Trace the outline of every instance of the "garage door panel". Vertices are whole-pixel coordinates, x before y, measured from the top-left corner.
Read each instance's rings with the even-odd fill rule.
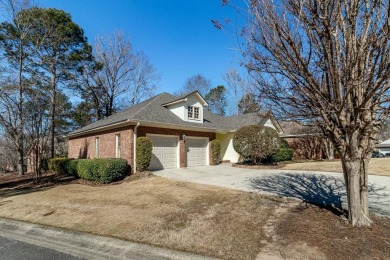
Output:
[[[148,136],[151,140],[153,145],[152,154],[152,158],[149,170],[158,170],[170,168],[177,168],[177,137],[165,136]]]
[[[198,166],[207,165],[207,148],[208,140],[206,139],[190,138],[186,138],[187,159],[187,166],[189,167],[194,166]]]

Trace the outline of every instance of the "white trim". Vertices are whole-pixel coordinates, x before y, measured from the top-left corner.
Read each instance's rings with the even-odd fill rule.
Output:
[[[236,130],[219,129],[202,127],[200,123],[200,127],[194,126],[194,127],[176,124],[165,124],[160,122],[150,121],[130,121],[128,120],[123,122],[108,125],[80,132],[70,135],[65,136],[65,138],[69,139],[70,138],[74,138],[102,131],[103,130],[115,129],[120,127],[123,126],[128,126],[126,125],[132,126],[136,125],[138,123],[142,123],[143,126],[147,126],[157,128],[162,128],[180,130],[185,130],[201,132],[222,133],[224,133],[235,132]]]
[[[210,153],[209,155],[210,151],[209,148],[210,142],[209,137],[202,137],[190,136],[186,136],[185,140],[186,139],[205,139],[207,141],[206,150],[206,166],[209,166],[210,164]],[[186,149],[186,160],[188,160],[187,151],[187,146]],[[188,164],[186,161],[186,165],[188,166]]]
[[[216,129],[209,128],[203,127],[196,127],[186,126],[174,124],[166,124],[155,122],[147,121],[149,122],[143,121],[139,121],[142,122],[143,126],[147,126],[155,128],[161,128],[179,130],[186,130],[200,132],[219,133],[227,133],[232,131],[236,131],[236,130]]]
[[[189,99],[187,98],[183,98],[185,99],[181,99],[174,101],[173,101],[169,103],[163,104],[163,106],[168,106],[183,102],[185,102]]]
[[[99,154],[100,152],[99,153],[100,146],[99,148],[100,144],[100,139],[99,137],[95,137],[95,158],[99,158]]]
[[[203,107],[208,106],[208,104],[207,102],[198,91],[193,91],[195,92],[190,93],[184,97],[180,99],[175,100],[161,105],[164,106],[169,106],[173,104],[179,103],[185,101],[187,101],[189,97],[193,95],[197,95],[198,98],[201,102]]]
[[[121,144],[121,135],[122,134],[118,133],[116,134],[115,135],[115,158],[121,158],[121,145],[118,144]],[[119,153],[118,151],[119,149]]]
[[[310,133],[306,134],[282,134],[281,133],[280,138],[296,138],[310,136],[320,136],[320,133]]]
[[[152,136],[163,137],[176,137],[176,149],[177,157],[176,155],[177,163],[177,168],[180,168],[180,136],[176,135],[171,135],[155,134],[150,134],[148,133],[147,132],[146,137]]]
[[[95,128],[94,128],[87,130],[78,132],[73,134],[71,133],[67,135],[64,136],[64,138],[68,139],[73,137],[77,137],[85,135],[92,133],[99,132],[102,130],[114,129],[118,128],[122,126],[133,125],[134,123],[135,122],[131,122],[128,118],[127,120],[125,120],[111,124],[109,124]]]

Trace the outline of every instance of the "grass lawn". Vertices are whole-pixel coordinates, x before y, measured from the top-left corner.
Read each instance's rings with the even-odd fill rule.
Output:
[[[94,186],[77,184],[71,184],[48,187],[38,191],[27,192],[14,195],[14,190],[0,189],[0,217],[10,218],[19,220],[77,230],[180,250],[211,256],[232,259],[254,259],[263,247],[262,241],[267,239],[264,235],[263,226],[281,200],[280,199],[215,187],[168,180],[160,177],[152,177],[130,182],[125,182],[115,185]]]
[[[342,172],[341,160],[335,160],[333,161],[322,161],[306,162],[288,163],[282,168],[288,170],[304,170],[319,171],[338,172]],[[390,176],[390,158],[372,158],[369,165],[369,174],[375,175],[379,175]]]
[[[285,203],[282,199],[217,187],[170,180],[158,177],[151,177],[140,179],[130,177],[124,181],[107,185],[93,186],[79,180],[68,183],[60,182],[39,188],[24,185],[0,189],[0,217],[8,218],[92,233],[102,235],[215,257],[227,259],[268,259],[272,256],[287,259],[390,259],[390,219],[373,217],[375,223],[371,228],[355,229],[329,210],[297,203]]]

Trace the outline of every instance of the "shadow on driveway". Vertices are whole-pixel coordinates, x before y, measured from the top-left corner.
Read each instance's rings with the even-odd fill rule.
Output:
[[[322,207],[327,208],[337,215],[342,214],[342,209],[347,207],[346,191],[344,181],[340,178],[335,177],[331,175],[303,173],[279,173],[274,175],[250,178],[249,181],[251,188],[257,191],[261,191],[275,194],[280,196],[297,198],[309,203],[313,203]],[[390,216],[390,209],[389,194],[385,186],[369,184],[369,207],[371,212],[382,215]]]

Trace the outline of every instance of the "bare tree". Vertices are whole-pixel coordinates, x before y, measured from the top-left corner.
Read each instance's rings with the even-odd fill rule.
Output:
[[[108,116],[113,114],[120,98],[128,103],[133,104],[137,103],[143,98],[151,96],[155,88],[154,83],[159,80],[159,76],[154,67],[149,61],[148,57],[143,53],[134,53],[130,39],[122,31],[116,31],[110,35],[97,36],[95,44],[95,60],[102,65],[102,69],[98,70],[95,78],[96,86],[95,91],[101,92],[103,96],[104,116]]]
[[[0,137],[0,170],[7,171],[12,169],[13,170],[17,168],[18,166],[18,152],[15,148],[14,141],[6,135],[4,135]]]
[[[49,90],[39,85],[33,89],[29,89],[26,94],[26,109],[30,110],[24,114],[26,123],[25,129],[26,135],[26,143],[28,144],[30,153],[29,155],[30,165],[34,175],[35,181],[38,182],[41,180],[41,175],[43,167],[43,160],[49,158],[50,144],[50,140],[49,136],[51,124],[50,121],[50,96],[51,94]]]
[[[198,73],[198,74],[192,76],[186,79],[186,80],[181,90],[178,91],[174,93],[177,96],[179,96],[187,94],[192,92],[197,91],[204,97],[208,94],[211,88],[211,81],[202,75]]]
[[[136,104],[147,97],[152,97],[156,88],[155,83],[160,80],[160,76],[157,72],[155,68],[150,62],[148,57],[144,52],[139,52],[134,56],[133,63],[135,69],[131,72],[131,76],[129,80],[131,92],[129,97],[124,99],[132,105]]]
[[[226,88],[222,85],[221,85],[214,88],[210,89],[209,93],[205,96],[205,98],[209,104],[208,109],[214,113],[218,114],[219,115],[224,116],[226,112],[227,103],[226,96]]]
[[[355,226],[368,226],[372,222],[369,216],[368,203],[368,166],[377,137],[378,132],[383,122],[388,116],[389,111],[390,65],[390,14],[389,0],[282,0],[278,1],[260,0],[247,1],[249,26],[245,30],[248,48],[244,50],[248,58],[247,67],[256,81],[259,89],[273,105],[274,109],[289,117],[316,120],[318,126],[333,143],[340,155],[347,192],[349,216],[350,223]]]
[[[253,113],[259,113],[261,109],[261,102],[260,98],[253,93],[248,93],[244,94],[239,102],[238,106],[239,112],[240,114]]]
[[[19,115],[19,111],[18,103],[19,91],[17,86],[13,85],[6,85],[3,81],[0,93],[0,128],[4,138],[8,141],[7,143],[8,151],[11,151],[17,154],[17,160],[13,162],[8,161],[12,167],[16,165],[18,169],[19,175],[23,175],[23,169],[19,169],[24,165],[23,157],[24,153],[23,147],[24,136],[22,131],[21,133],[19,128],[21,123]],[[13,145],[10,148],[10,142]],[[13,170],[16,170],[16,167],[13,167]],[[7,157],[11,158],[15,159],[15,157]],[[22,121],[24,124],[24,119]]]
[[[246,82],[240,75],[237,71],[236,69],[231,69],[229,70],[222,75],[223,79],[227,84],[228,93],[230,93],[234,99],[235,103],[235,106],[236,114],[240,113],[239,105],[240,103],[240,99],[247,93],[247,89]]]
[[[3,106],[4,107],[11,106],[11,100],[16,109],[16,111],[14,124],[10,124],[9,117],[1,117],[0,122],[7,130],[7,132],[12,132],[10,135],[15,144],[16,149],[18,153],[18,171],[19,175],[24,175],[24,139],[23,130],[24,126],[23,113],[23,99],[26,86],[24,73],[25,74],[29,66],[27,59],[31,51],[29,41],[29,34],[32,28],[32,17],[19,15],[33,5],[31,1],[25,0],[2,0],[0,3],[0,10],[6,21],[0,24],[0,44],[4,51],[3,53],[10,65],[8,71],[11,75],[16,74],[17,88],[17,95],[12,98],[10,96],[6,97],[9,93],[9,89],[3,92],[2,95]]]

